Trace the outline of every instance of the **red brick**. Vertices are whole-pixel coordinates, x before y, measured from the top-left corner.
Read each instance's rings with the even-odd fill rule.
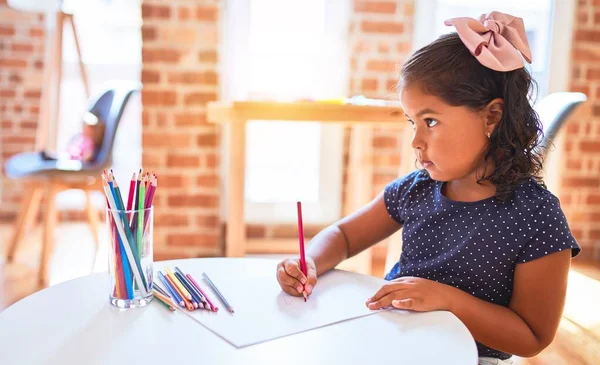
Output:
[[[178,188],[185,189],[190,188],[193,184],[191,177],[178,174],[159,174],[159,185],[164,188]]]
[[[30,53],[34,51],[34,48],[32,44],[22,43],[14,43],[12,46],[12,50],[16,52],[21,52]]]
[[[397,62],[395,61],[383,60],[371,60],[367,61],[367,71],[378,72],[384,72],[395,73],[397,70]]]
[[[218,143],[216,134],[202,134],[197,136],[197,142],[198,146],[203,147],[216,147]]]
[[[172,246],[207,247],[213,247],[217,246],[218,242],[218,235],[214,234],[188,233],[178,233],[174,234],[167,234],[167,245]]]
[[[203,50],[205,51],[200,51],[198,54],[198,58],[199,62],[204,63],[216,63],[217,61],[218,56],[216,51],[210,50]]]
[[[32,137],[19,135],[20,136],[14,135],[10,136],[6,135],[2,135],[0,138],[2,142],[3,145],[12,144],[27,145],[36,143],[35,142],[35,137],[31,136]]]
[[[206,155],[206,167],[210,168],[214,168],[218,165],[219,161],[219,157],[217,154],[213,153],[210,153]]]
[[[0,90],[0,98],[13,98],[17,95],[16,94],[15,90],[11,89],[2,89],[4,90]]]
[[[170,49],[150,49],[146,47],[143,47],[142,52],[142,58],[144,63],[168,63],[170,64],[179,62],[181,55],[178,50]]]
[[[584,8],[582,9],[580,8],[577,13],[577,23],[582,24],[584,24],[588,22],[589,16],[589,12]]]
[[[196,224],[201,227],[218,227],[220,222],[219,216],[215,215],[199,215],[197,216],[196,217]]]
[[[354,0],[354,9],[356,12],[373,13],[385,13],[392,14],[396,12],[396,1],[391,2],[363,0]]]
[[[173,91],[164,91],[142,90],[142,104],[150,106],[174,106],[176,103],[176,93]]]
[[[160,19],[169,19],[171,10],[169,6],[165,5],[158,5],[152,4],[142,3],[142,18],[149,19],[155,18]]]
[[[191,167],[195,168],[200,166],[200,159],[198,156],[194,156],[179,154],[169,154],[167,157],[167,165],[170,167]]]
[[[191,11],[189,8],[185,7],[180,7],[178,10],[178,18],[181,20],[189,20],[191,16]]]
[[[378,86],[378,82],[377,79],[363,79],[361,85],[361,89],[364,91],[377,91]]]
[[[389,22],[367,21],[363,21],[361,24],[361,28],[363,32],[368,33],[381,33],[396,34],[400,34],[404,32],[404,24],[396,22]]]
[[[570,135],[576,135],[579,133],[580,127],[579,129],[579,124],[575,123],[571,123],[567,124],[567,133]]]
[[[573,52],[572,62],[588,62],[592,61],[593,62],[600,61],[600,52],[596,52],[590,49],[584,48],[576,48]]]
[[[588,42],[597,42],[600,38],[600,31],[590,30],[584,30],[580,29],[575,31],[575,41]]]
[[[4,25],[0,26],[0,36],[14,36],[15,34],[15,30],[14,26],[8,25]]]
[[[196,184],[205,188],[218,188],[219,186],[219,177],[216,175],[205,175],[203,176],[198,176],[196,179]]]
[[[45,36],[45,32],[43,28],[41,27],[32,27],[29,31],[29,35],[32,37],[40,37],[40,38]]]
[[[596,177],[567,177],[563,179],[563,183],[564,187],[571,188],[600,188],[600,178]]]
[[[141,75],[141,80],[143,84],[155,83],[159,83],[160,81],[160,74],[158,71],[154,71],[145,69],[143,69]]]
[[[600,11],[596,11],[598,12],[595,12],[593,19],[594,24],[596,25],[600,24]]]
[[[187,93],[184,98],[185,105],[204,105],[209,102],[217,100],[217,95],[213,92],[193,92],[191,93]]]
[[[568,169],[577,170],[581,170],[582,166],[582,161],[578,159],[574,160],[575,159],[568,159],[566,165]]]
[[[169,83],[194,84],[217,85],[218,81],[218,76],[216,72],[212,71],[205,71],[191,72],[172,72],[168,74]]]
[[[592,141],[581,141],[580,144],[580,150],[585,153],[587,152],[590,153],[600,153],[600,142]]]
[[[388,79],[386,82],[386,90],[389,91],[396,92],[397,90],[397,88],[398,80],[394,78],[395,79]]]
[[[591,230],[590,233],[590,238],[593,239],[600,239],[600,230]]]
[[[156,168],[163,167],[164,165],[164,159],[162,155],[163,154],[158,154],[150,152],[145,149],[144,150],[142,154],[142,160],[143,164],[145,167]]]
[[[179,113],[175,115],[175,126],[195,126],[207,123],[206,114],[204,113]]]
[[[157,133],[143,133],[142,140],[143,138],[142,144],[145,148],[148,147],[156,147],[179,148],[186,148],[191,147],[193,137],[188,134],[177,134],[161,133],[158,130]]]
[[[6,67],[9,68],[26,68],[27,66],[27,61],[23,59],[8,59],[0,58],[0,68]]]
[[[180,214],[166,213],[155,213],[154,224],[157,227],[184,227],[189,225],[189,219],[187,215]]]
[[[590,89],[589,85],[572,85],[571,87],[571,91],[575,92],[579,92],[584,94],[588,96],[589,98],[590,94]]]
[[[596,205],[600,205],[600,193],[596,192],[595,193],[591,193],[591,194],[587,196],[586,202],[587,204]]]
[[[215,22],[217,21],[218,13],[218,9],[214,6],[199,6],[196,8],[195,15],[197,20]]]
[[[600,105],[594,105],[592,109],[592,112],[594,116],[599,117],[600,117]]]
[[[22,76],[18,74],[14,73],[12,73],[9,77],[9,82],[14,83],[21,83],[23,80]]]
[[[28,90],[24,93],[24,97],[27,99],[39,99],[41,96],[41,91],[39,90]]]
[[[168,204],[173,207],[203,208],[214,208],[218,206],[218,201],[217,197],[213,195],[203,194],[173,194],[168,197]]]
[[[157,32],[156,27],[152,26],[144,25],[142,27],[142,38],[144,42],[156,40],[157,36]]]

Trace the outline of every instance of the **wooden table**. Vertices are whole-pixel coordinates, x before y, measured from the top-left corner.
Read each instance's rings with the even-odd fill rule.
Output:
[[[413,313],[402,311],[384,311],[250,346],[238,348],[180,312],[170,313],[158,303],[150,303],[147,307],[121,311],[108,303],[108,274],[104,272],[77,279],[42,290],[22,300],[0,313],[0,364],[58,364],[62,365],[81,364],[236,364],[372,364],[375,358],[379,363],[473,365],[477,364],[477,352],[474,340],[465,326],[450,312]],[[176,266],[195,275],[206,270],[214,280],[221,278],[250,278],[275,274],[277,261],[260,259],[218,258],[165,261],[155,263],[155,270]],[[217,316],[228,315],[220,310]],[[239,307],[244,303],[234,303]]]
[[[228,193],[227,206],[226,246],[225,255],[229,257],[242,257],[248,252],[248,247],[245,229],[244,203],[246,144],[246,125],[248,121],[257,120],[333,123],[338,123],[352,126],[348,172],[348,199],[345,203],[348,212],[352,212],[360,208],[373,198],[372,189],[373,165],[372,131],[374,126],[385,126],[401,130],[409,124],[404,122],[403,112],[398,105],[374,106],[311,102],[271,102],[236,101],[232,102],[213,102],[208,104],[207,118],[210,122],[227,125],[230,133],[225,133],[228,148],[227,186]],[[400,173],[409,172],[414,160],[410,142],[411,133],[403,133],[402,154],[403,159]],[[357,272],[371,273],[371,255],[369,250],[355,258]]]

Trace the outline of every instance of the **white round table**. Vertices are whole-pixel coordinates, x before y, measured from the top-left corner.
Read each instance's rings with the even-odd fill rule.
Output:
[[[446,312],[412,313],[401,316],[389,310],[251,346],[238,349],[181,313],[171,313],[157,303],[138,309],[120,310],[109,304],[108,297],[108,273],[100,273],[77,279],[42,290],[16,303],[0,314],[0,361],[1,365],[24,364],[128,364],[300,364],[304,365],[388,363],[399,364],[477,364],[477,353],[474,341],[467,329],[453,314]],[[212,258],[155,262],[155,269],[178,266],[184,271],[198,265],[211,274],[248,278],[275,274],[276,260]]]

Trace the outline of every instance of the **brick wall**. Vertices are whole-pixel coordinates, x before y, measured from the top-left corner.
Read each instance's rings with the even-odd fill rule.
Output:
[[[3,167],[5,160],[16,153],[30,151],[34,149],[39,110],[43,72],[44,44],[45,36],[43,15],[39,14],[20,12],[8,8],[5,0],[0,0],[0,152],[0,162]],[[2,177],[0,181],[1,186],[0,199],[0,220],[12,220],[16,216],[21,196],[23,192],[20,184]],[[5,176],[3,171],[0,176]]]
[[[600,0],[579,0],[577,3],[575,28],[573,33],[572,53],[571,90],[583,92],[588,96],[587,115],[568,123],[563,162],[561,201],[574,235],[583,248],[582,258],[591,258],[600,259]]]
[[[220,133],[217,127],[206,122],[206,102],[217,100],[219,77],[217,73],[220,0],[177,0],[166,2],[158,0],[142,0],[143,25],[142,30],[142,81],[143,129],[142,133],[143,155],[142,159],[144,168],[155,172],[159,177],[159,189],[156,197],[155,254],[157,260],[173,257],[211,256],[221,254],[219,222],[219,155]]]

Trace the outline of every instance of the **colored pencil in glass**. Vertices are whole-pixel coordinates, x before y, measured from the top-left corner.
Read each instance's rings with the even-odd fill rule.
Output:
[[[133,208],[133,203],[135,200],[135,193],[136,195],[135,189],[136,177],[134,172],[131,180],[129,188],[128,196],[127,211],[129,211],[130,212]],[[131,215],[127,218],[131,219]]]
[[[142,275],[143,272],[139,264],[135,259],[133,254],[132,247],[125,232],[123,225],[124,221],[120,221],[116,210],[112,209],[108,211],[110,211],[113,216],[115,220],[116,224],[120,237],[123,242],[123,247],[129,261],[135,263],[135,265],[130,265],[133,269],[133,276],[135,281],[139,286],[144,297],[148,295],[146,288],[145,278]],[[111,207],[115,207],[117,206],[111,191],[107,183],[103,184],[105,192],[108,198]]]
[[[122,238],[119,234],[118,226],[119,227],[117,215],[115,211],[120,209],[117,204],[114,198],[115,195],[114,190],[114,186],[112,181],[107,181],[107,189],[106,193],[109,204],[110,211],[112,212],[112,216],[114,225],[117,232],[117,239],[120,253],[125,251],[124,244]],[[133,275],[131,270],[130,261],[127,256],[120,255],[122,263],[122,270],[124,278],[125,286],[124,290],[125,290],[127,300],[133,298],[132,275]]]
[[[299,200],[297,203],[297,209],[298,231],[299,246],[300,254],[300,262],[301,270],[305,277],[307,277],[307,270],[305,257],[304,236],[303,227],[302,214],[301,203]],[[307,302],[307,294],[306,290],[303,290],[304,301]]]
[[[143,227],[144,217],[144,210],[145,188],[145,184],[141,181],[140,184],[137,209],[138,207],[137,226],[137,243],[138,251],[141,258],[142,252]]]
[[[215,293],[219,298],[229,312],[234,313],[233,307],[230,305],[222,294],[206,273],[202,273],[204,278],[211,287]]]
[[[196,281],[190,274],[186,274],[186,278],[188,278],[195,288],[203,295],[207,302],[209,308],[208,309],[215,312],[218,311],[218,307],[214,305],[207,295],[202,289]]]
[[[166,278],[163,273],[159,271],[159,273],[158,271],[159,278],[163,283],[167,290],[169,291],[176,302],[180,307],[185,307],[185,304],[183,300],[179,295],[176,290],[172,287],[170,283]]]

